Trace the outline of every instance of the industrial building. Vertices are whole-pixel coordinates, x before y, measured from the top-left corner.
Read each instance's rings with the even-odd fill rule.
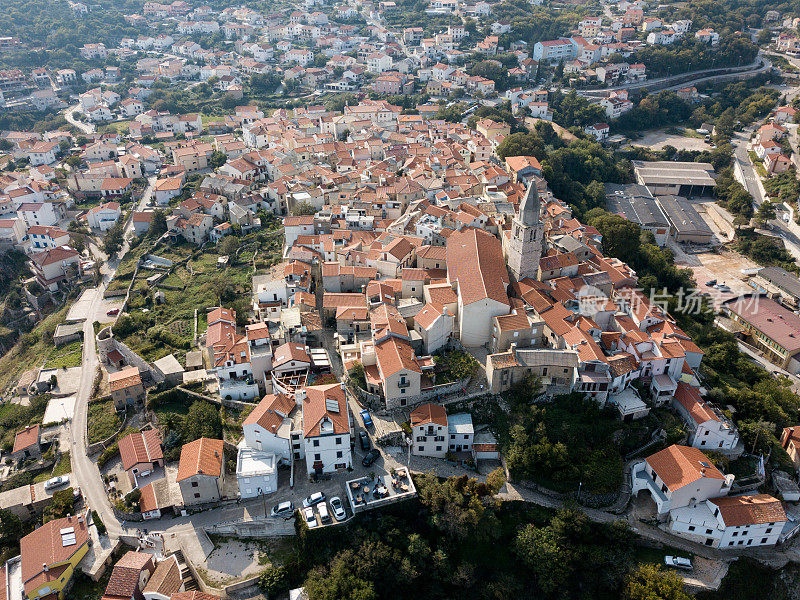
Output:
[[[726,300],[721,307],[723,313],[741,328],[745,334],[751,337],[759,348],[765,351],[766,357],[772,363],[792,373],[800,373],[800,317],[766,296],[757,294],[749,294]]]
[[[670,235],[675,241],[684,243],[707,244],[711,242],[713,235],[712,231],[687,198],[679,196],[666,195],[657,197],[658,203],[669,221],[670,225]]]
[[[795,275],[779,267],[766,267],[761,269],[752,277],[748,283],[752,287],[758,292],[766,294],[771,298],[779,300],[781,303],[794,309],[800,308],[800,279]]]
[[[716,183],[713,166],[708,163],[661,161],[641,161],[633,160],[633,164],[637,183],[646,186],[654,196],[671,195],[689,197],[712,196]]]
[[[622,216],[628,220],[637,224],[654,235],[657,245],[662,246],[667,242],[670,231],[669,221],[654,197],[646,186],[638,184],[617,184],[605,183],[606,205],[608,211]]]

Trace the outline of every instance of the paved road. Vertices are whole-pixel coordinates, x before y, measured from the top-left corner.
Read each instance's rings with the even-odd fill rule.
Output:
[[[67,122],[81,130],[83,133],[90,134],[95,133],[95,126],[89,123],[85,123],[75,119],[72,115],[74,111],[78,111],[82,112],[80,105],[74,105],[64,110],[64,115]]]
[[[760,178],[754,167],[747,150],[747,145],[755,127],[750,127],[741,132],[737,132],[732,140],[734,147],[734,160],[744,176],[744,185],[753,198],[756,212],[766,198],[758,182]],[[782,219],[778,218],[769,222],[771,231],[779,236],[784,242],[787,249],[796,259],[800,259],[800,239],[788,226]]]
[[[718,71],[726,67],[719,67],[654,79],[595,90],[577,90],[578,94],[591,97],[598,97],[607,95],[609,91],[620,90],[636,90],[640,89],[651,90],[672,90],[707,83],[713,83],[736,79],[746,76],[750,76],[767,71],[772,68],[772,63],[760,53],[753,63],[739,67],[737,71],[715,75],[706,75]],[[568,92],[571,88],[565,88],[564,93]]]

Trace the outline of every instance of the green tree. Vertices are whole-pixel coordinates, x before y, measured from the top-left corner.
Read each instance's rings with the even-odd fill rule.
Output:
[[[758,211],[756,215],[756,220],[762,227],[767,225],[769,221],[776,219],[776,211],[774,203],[770,201],[764,201],[760,206]]]
[[[227,161],[227,156],[225,153],[214,150],[208,160],[208,166],[213,169],[216,169],[224,165]]]
[[[221,240],[219,244],[219,253],[223,255],[233,255],[237,251],[240,246],[240,240],[237,236],[233,235],[228,235]]]
[[[222,435],[222,425],[219,413],[215,406],[208,402],[201,400],[193,402],[183,420],[183,436],[184,444],[203,437],[215,439],[221,439]]]
[[[124,239],[124,233],[122,221],[121,220],[109,229],[107,231],[103,241],[103,251],[110,256],[116,253],[121,249]]]
[[[266,594],[268,598],[273,598],[287,592],[289,588],[286,570],[282,565],[271,565],[263,571],[259,577],[259,588]]]
[[[292,214],[296,216],[301,216],[316,215],[317,209],[311,203],[303,201],[297,204],[293,209]]]
[[[158,238],[167,231],[167,226],[166,213],[161,209],[157,209],[153,212],[153,216],[148,234],[151,238]]]
[[[683,590],[683,584],[681,580],[675,573],[663,571],[658,565],[644,563],[640,565],[627,576],[622,596],[623,600],[690,600],[690,596]]]
[[[345,563],[344,557],[339,557],[334,560],[329,568],[319,567],[312,570],[305,582],[304,586],[310,600],[377,600],[378,596],[373,583],[358,577],[353,571],[353,565]],[[354,556],[349,556],[354,562],[360,559]]]

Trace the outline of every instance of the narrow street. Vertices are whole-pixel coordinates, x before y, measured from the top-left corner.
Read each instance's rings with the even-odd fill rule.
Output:
[[[75,119],[72,115],[74,111],[81,111],[80,105],[73,105],[64,110],[64,116],[68,123],[79,129],[84,133],[89,134],[95,133],[95,126],[89,123],[84,123]]]

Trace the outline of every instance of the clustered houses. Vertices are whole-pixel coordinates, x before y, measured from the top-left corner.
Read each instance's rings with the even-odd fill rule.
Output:
[[[243,423],[244,438],[238,449],[237,477],[242,498],[276,491],[277,487],[277,464],[293,465],[304,460],[308,475],[317,475],[346,470],[352,466],[351,442],[353,437],[352,422],[343,385],[338,383],[299,387],[290,395],[281,392],[266,395]]]
[[[673,534],[704,545],[721,549],[740,549],[744,547],[771,546],[785,539],[784,528],[790,529],[791,525],[781,501],[767,494],[751,493],[731,495],[735,475],[722,474],[698,448],[673,445],[635,464],[632,469],[632,493],[636,495],[642,492],[648,493],[656,505],[658,517],[667,523],[669,531]]]

